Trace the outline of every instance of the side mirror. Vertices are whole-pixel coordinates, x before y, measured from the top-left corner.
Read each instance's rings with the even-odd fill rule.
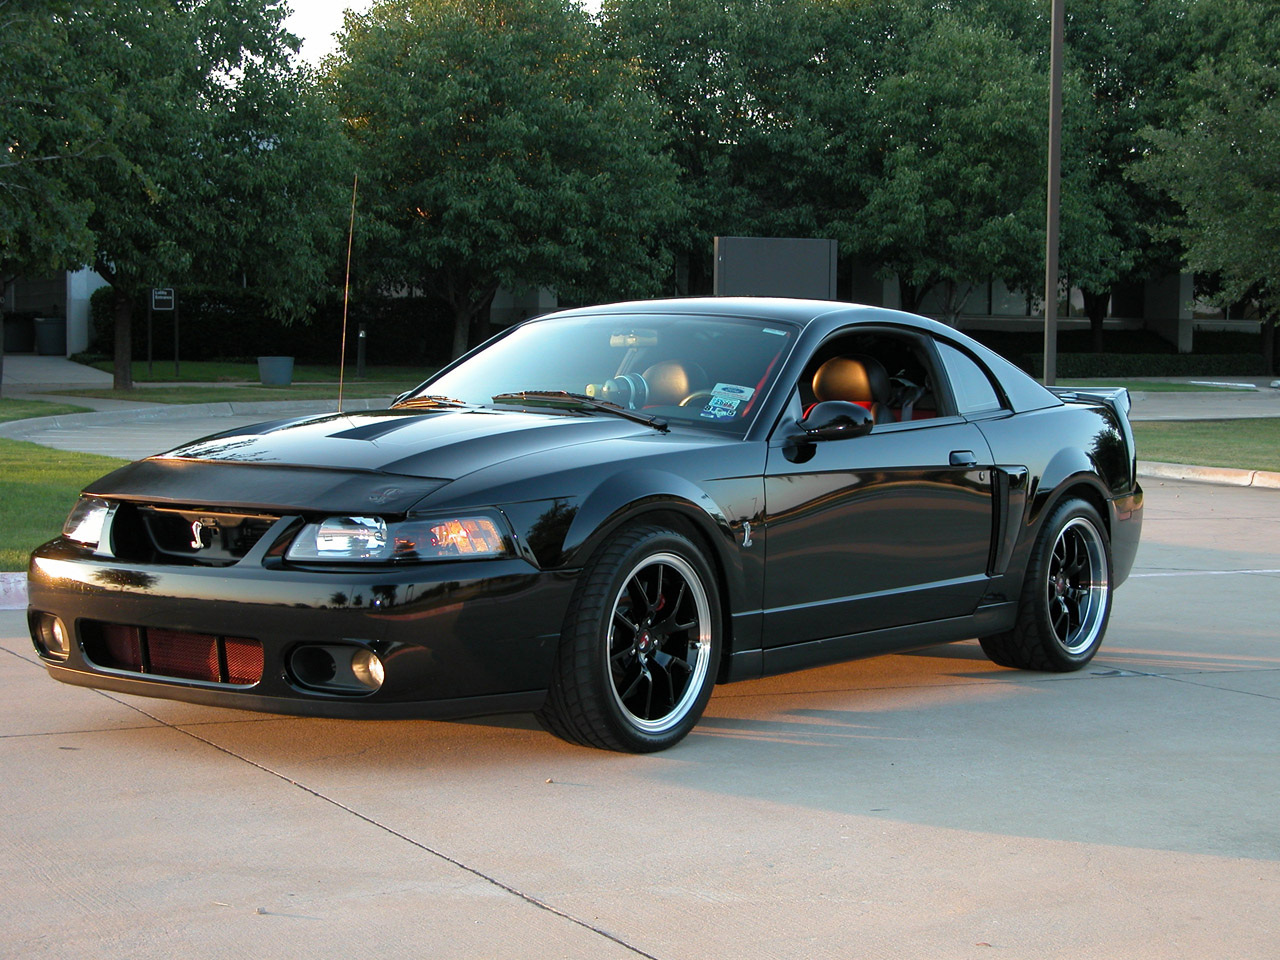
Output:
[[[874,423],[871,413],[860,405],[845,401],[832,400],[818,403],[796,424],[805,434],[797,439],[813,442],[847,439],[864,436],[872,430]]]

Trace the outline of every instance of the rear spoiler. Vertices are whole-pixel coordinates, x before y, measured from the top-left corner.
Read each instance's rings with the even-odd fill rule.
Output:
[[[1126,422],[1132,405],[1128,389],[1124,387],[1073,388],[1051,387],[1047,388],[1055,395],[1065,402],[1082,402],[1103,404],[1115,411]]]

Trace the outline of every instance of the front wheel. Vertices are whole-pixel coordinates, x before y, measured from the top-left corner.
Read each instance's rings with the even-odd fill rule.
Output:
[[[1009,632],[979,639],[984,652],[996,664],[1015,668],[1061,672],[1079,670],[1093,658],[1104,637],[1111,606],[1111,551],[1105,526],[1098,512],[1084,500],[1069,499],[1057,505],[1039,533],[1026,572],[1015,627]]]
[[[549,693],[537,717],[547,730],[571,742],[622,751],[651,752],[671,746],[688,734],[702,714],[711,693],[720,646],[721,618],[716,578],[700,550],[684,535],[661,527],[647,525],[628,528],[599,550],[585,569],[566,618]]]

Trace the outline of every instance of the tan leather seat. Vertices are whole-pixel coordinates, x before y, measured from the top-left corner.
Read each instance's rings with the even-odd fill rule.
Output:
[[[883,365],[876,359],[866,356],[838,356],[828,360],[815,372],[812,383],[813,392],[817,401],[838,400],[855,403],[867,409],[871,414],[874,422],[879,423],[888,418],[889,412],[887,406],[891,387],[889,375]]]

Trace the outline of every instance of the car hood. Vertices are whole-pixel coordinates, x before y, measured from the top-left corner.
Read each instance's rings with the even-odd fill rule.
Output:
[[[664,438],[649,427],[605,414],[589,416],[572,413],[481,410],[419,411],[374,411],[265,422],[197,440],[114,471],[87,487],[85,493],[126,500],[234,506],[239,508],[333,510],[366,509],[400,513],[448,482],[519,458],[594,443],[646,438],[660,441]]]
[[[424,413],[420,411],[373,411],[264,423],[197,440],[151,459],[192,460],[248,464],[267,464],[383,472],[404,476],[454,480],[485,467],[553,448],[651,433],[652,428],[607,415],[585,416],[572,414],[476,409]]]

